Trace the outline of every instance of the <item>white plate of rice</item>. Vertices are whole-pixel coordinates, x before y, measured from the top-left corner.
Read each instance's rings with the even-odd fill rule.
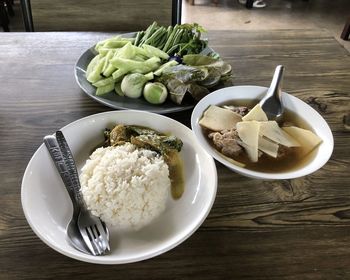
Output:
[[[23,177],[21,194],[22,206],[28,223],[41,240],[55,250],[67,256],[86,262],[105,264],[118,264],[135,262],[151,258],[174,248],[194,233],[207,217],[215,199],[217,186],[217,175],[214,160],[199,144],[190,129],[175,120],[156,114],[138,111],[114,111],[93,115],[76,121],[62,128],[63,132],[72,151],[80,174],[82,189],[87,204],[109,224],[111,253],[104,256],[93,256],[82,253],[70,246],[66,239],[66,227],[72,215],[72,205],[68,194],[45,146],[41,145],[30,160]],[[154,157],[154,153],[136,149],[131,144],[120,147],[99,149],[91,156],[92,150],[104,140],[103,135],[104,128],[113,128],[116,123],[149,127],[163,133],[169,133],[183,140],[183,147],[180,153],[184,166],[185,191],[179,200],[174,200],[170,193],[170,183],[165,162],[162,158]],[[128,191],[132,185],[133,191]],[[156,184],[157,188],[150,188]]]

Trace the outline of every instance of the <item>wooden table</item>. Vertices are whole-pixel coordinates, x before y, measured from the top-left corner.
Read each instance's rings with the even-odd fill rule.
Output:
[[[0,33],[0,143],[1,151],[0,164],[0,279],[219,279],[350,279],[350,134],[349,129],[350,55],[330,35],[322,31],[304,30],[287,30],[282,31],[221,31],[209,33],[210,45],[222,55],[233,67],[236,85],[255,85],[268,86],[275,66],[283,63],[286,67],[283,89],[308,103],[324,116],[334,133],[335,149],[329,162],[320,170],[309,176],[293,180],[265,181],[246,178],[232,172],[217,162],[218,191],[215,203],[210,214],[198,231],[178,247],[156,258],[133,264],[108,266],[88,264],[71,259],[58,253],[47,246],[33,233],[26,221],[20,203],[21,180],[27,163],[46,135],[79,118],[96,113],[110,110],[87,97],[76,84],[73,73],[74,64],[81,53],[100,39],[112,35],[99,33]],[[191,111],[169,115],[188,125]]]

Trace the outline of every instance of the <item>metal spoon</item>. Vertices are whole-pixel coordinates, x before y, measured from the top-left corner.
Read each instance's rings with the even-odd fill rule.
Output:
[[[82,237],[79,229],[76,225],[77,225],[77,221],[74,219],[72,219],[70,223],[67,226],[66,230],[67,236],[67,240],[73,247],[82,252],[88,254],[90,254],[90,251],[88,250]]]
[[[67,188],[68,193],[73,201],[75,201],[75,196],[69,172],[64,162],[63,156],[60,151],[58,143],[56,137],[52,135],[44,136],[44,142],[54,161],[64,183]],[[78,250],[87,254],[90,254],[88,249],[82,237],[79,229],[77,223],[79,212],[79,208],[76,203],[72,203],[73,207],[73,213],[72,218],[68,225],[66,229],[67,237],[67,241],[74,247]]]
[[[281,91],[281,82],[283,78],[284,69],[284,65],[278,65],[275,70],[273,78],[270,87],[267,92],[265,96],[263,97],[259,103],[262,109],[266,114],[269,120],[274,120],[278,122],[281,118],[284,111],[284,108],[281,99],[282,92]]]

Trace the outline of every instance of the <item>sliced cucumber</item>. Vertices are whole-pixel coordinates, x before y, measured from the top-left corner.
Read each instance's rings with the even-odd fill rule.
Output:
[[[110,84],[103,86],[97,88],[96,91],[96,95],[101,96],[99,95],[103,95],[110,92],[114,90],[115,84],[116,83],[110,83]]]

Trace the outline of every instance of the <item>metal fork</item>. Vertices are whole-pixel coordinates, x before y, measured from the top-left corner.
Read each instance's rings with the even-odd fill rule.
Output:
[[[93,216],[87,208],[80,190],[80,183],[78,174],[74,160],[66,139],[61,131],[57,131],[55,136],[50,135],[45,137],[44,141],[54,161],[67,189],[72,201],[74,210],[72,219],[67,228],[67,233],[73,244],[78,249],[84,252],[86,252],[79,241],[82,238],[90,253],[94,255],[103,255],[110,251],[109,240],[109,232],[104,222],[97,217]]]
[[[95,255],[102,255],[110,251],[109,242],[109,233],[107,227],[102,223],[100,219],[94,216],[88,211],[82,210],[79,215],[78,220],[78,227],[83,238],[90,251]]]

